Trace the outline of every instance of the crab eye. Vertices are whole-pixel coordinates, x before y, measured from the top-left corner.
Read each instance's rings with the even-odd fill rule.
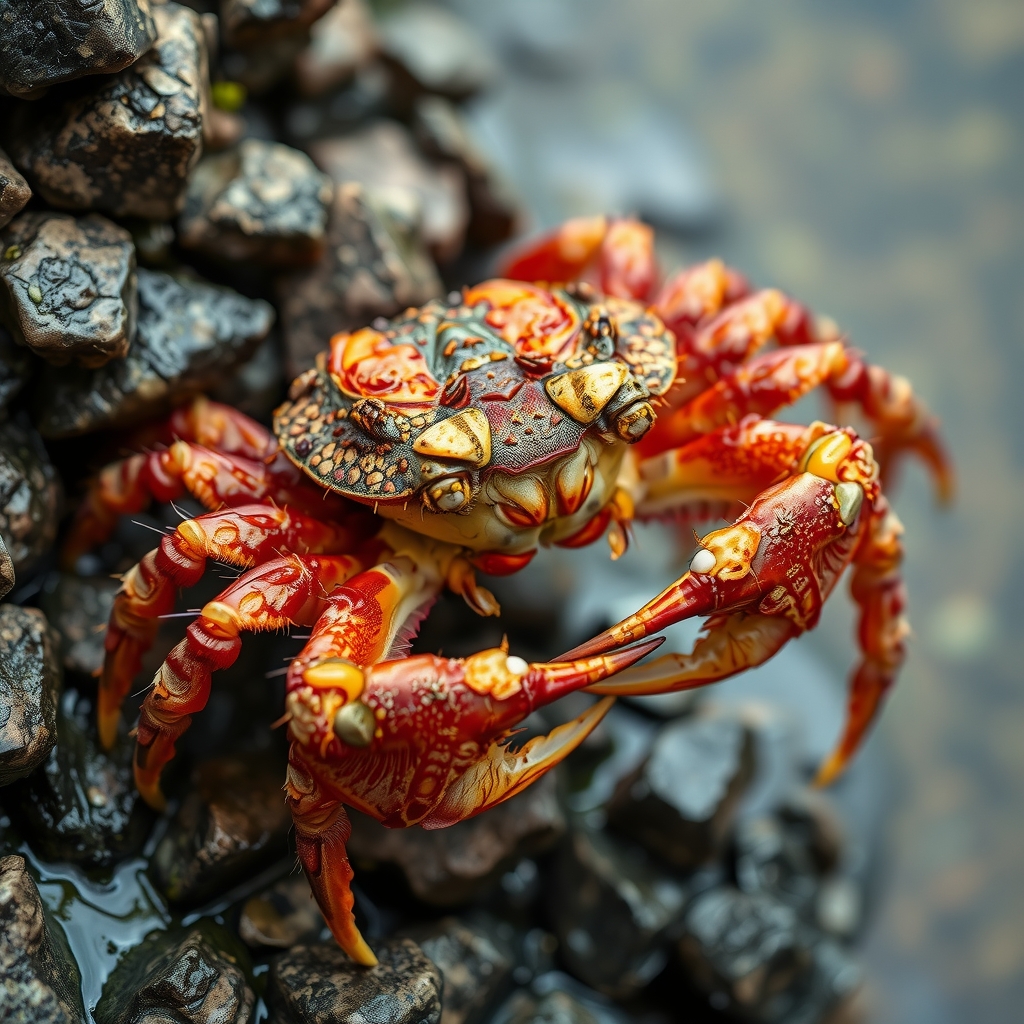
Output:
[[[469,479],[464,475],[442,477],[428,484],[423,493],[423,500],[426,507],[438,512],[457,512],[468,506],[471,498],[471,487]]]

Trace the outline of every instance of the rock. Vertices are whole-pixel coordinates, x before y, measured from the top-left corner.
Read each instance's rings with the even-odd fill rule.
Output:
[[[234,150],[201,159],[190,180],[185,207],[179,222],[178,240],[186,248],[198,249],[214,259],[256,262],[284,267],[315,263],[323,253],[328,214],[333,190],[330,179],[318,171],[307,155],[280,144],[249,138]]]
[[[28,775],[48,756],[57,739],[57,705],[62,684],[62,675],[58,652],[58,640],[41,611],[3,603],[0,607],[0,787]]]
[[[31,355],[24,347],[17,345],[6,330],[0,325],[0,418],[31,377],[33,361]]]
[[[391,73],[382,61],[374,60],[358,70],[350,82],[315,100],[308,100],[291,105],[285,114],[284,125],[288,140],[294,145],[305,148],[312,139],[333,136],[353,131],[370,119],[385,116],[391,111],[390,95]]]
[[[378,46],[377,35],[372,16],[364,0],[338,0],[331,9],[312,26],[308,45],[298,54],[295,63],[295,77],[299,92],[308,97],[319,96],[351,80],[358,70],[368,64],[376,54]]]
[[[453,906],[465,903],[488,889],[517,860],[551,846],[565,829],[565,820],[557,799],[554,778],[545,778],[521,794],[478,816],[443,829],[425,830],[420,828],[388,829],[367,817],[356,813],[351,814],[353,830],[346,848],[357,870],[366,870],[378,862],[396,865],[402,871],[411,890],[418,899],[436,906]]]
[[[309,885],[304,875],[293,875],[276,883],[258,895],[250,898],[243,907],[239,923],[239,934],[245,943],[253,948],[266,947],[289,948],[300,942],[315,942],[326,927],[324,919],[314,899]]]
[[[739,719],[725,717],[681,719],[663,727],[648,758],[639,769],[620,781],[607,812],[612,828],[634,839],[678,868],[690,869],[708,861],[720,851],[728,835],[740,796],[753,775],[753,746],[751,734]]]
[[[14,0],[0,0],[0,94],[29,98],[39,95],[50,86],[85,76],[118,72],[136,61],[155,42],[157,31],[148,0],[106,0],[102,3],[85,3],[80,0],[49,0],[45,3],[24,4]]]
[[[259,346],[274,321],[272,306],[261,300],[247,299],[230,290],[200,281],[142,269],[138,271],[139,312],[136,338],[127,356],[87,373],[66,368],[47,370],[36,396],[36,415],[40,430],[48,438],[67,437],[107,428],[127,426],[161,414],[189,397],[220,383]]]
[[[27,182],[14,166],[4,150],[0,148],[0,228],[5,227],[16,214],[25,206],[32,194]]]
[[[301,32],[326,13],[333,0],[220,0],[220,26],[225,45],[242,50],[267,44],[283,36],[294,35]]]
[[[296,59],[308,41],[308,31],[304,30],[295,33],[287,34],[244,50],[236,49],[225,50],[220,59],[221,72],[230,80],[242,85],[249,96],[259,97],[268,93],[290,76]]]
[[[195,774],[193,791],[187,795],[166,836],[157,847],[151,865],[156,882],[173,903],[195,905],[218,895],[285,853],[291,820],[282,792],[283,769],[263,756],[214,759],[201,765]]]
[[[52,549],[57,531],[61,500],[61,490],[57,475],[38,434],[22,419],[0,424],[0,532],[12,560],[15,571],[21,574]]]
[[[119,217],[134,216],[160,221],[174,218],[183,203],[186,180],[200,154],[208,72],[204,37],[199,14],[177,3],[166,3],[152,8],[158,35],[155,45],[132,66],[111,77],[33,104],[22,104],[11,119],[9,152],[36,192],[55,208],[100,210]]]
[[[670,942],[679,928],[687,898],[687,886],[651,860],[642,848],[597,831],[574,828],[561,848],[550,883],[548,907],[564,961],[574,975],[605,994],[619,998],[629,997],[644,987],[666,966]]]
[[[350,135],[311,142],[308,149],[315,162],[338,184],[358,182],[384,197],[391,206],[409,211],[409,216],[419,220],[423,240],[440,263],[454,259],[462,249],[469,214],[463,175],[452,165],[431,165],[419,154],[410,132],[397,122],[380,118]]]
[[[17,856],[0,857],[0,1011],[5,1022],[18,1024],[85,1024],[86,1018],[79,988],[80,976],[61,933],[47,919],[36,884],[28,873],[24,858]]]
[[[493,246],[507,240],[516,232],[520,213],[518,204],[507,182],[497,173],[472,139],[464,119],[454,104],[440,96],[423,96],[416,101],[414,112],[414,130],[421,149],[434,158],[452,163],[461,169],[465,178],[470,214],[467,230],[467,238],[478,246]]]
[[[121,961],[107,981],[95,1010],[96,1024],[139,1024],[146,1022],[174,1021],[178,1024],[247,1024],[255,1006],[255,996],[246,979],[244,952],[223,933],[204,922],[205,927],[192,929],[184,934],[179,930],[159,933],[145,940]]]
[[[635,1020],[649,1021],[646,1015],[640,1018],[629,1017],[598,993],[558,971],[551,971],[536,978],[529,991],[517,990],[491,1020],[489,1024],[623,1024]],[[650,1024],[660,1024],[660,1018],[654,1017]]]
[[[117,579],[106,576],[82,577],[67,573],[54,572],[47,577],[39,603],[59,636],[64,669],[88,676],[98,675],[103,663],[105,628],[120,584]]]
[[[331,335],[363,326],[378,316],[391,316],[407,307],[420,305],[441,293],[443,285],[412,224],[402,221],[387,206],[356,183],[337,187],[328,226],[326,253],[317,267],[281,278],[278,287],[287,369],[292,377],[313,365],[316,354],[325,350]]]
[[[107,868],[142,848],[151,818],[135,787],[132,766],[132,743],[122,741],[112,752],[103,751],[98,742],[95,725],[89,718],[89,702],[81,699],[73,689],[64,694],[57,717],[57,743],[43,764],[24,781],[14,784],[5,795],[5,806],[22,828],[37,854],[49,861],[77,863],[87,868]]]
[[[455,100],[464,99],[482,90],[494,81],[498,68],[497,61],[490,48],[472,27],[452,12],[432,3],[413,2],[402,5],[383,21],[380,27],[383,52],[404,75],[406,91],[414,94],[420,92],[436,93]]]
[[[73,361],[84,367],[96,367],[127,353],[136,328],[137,290],[135,251],[130,233],[101,215],[92,214],[78,218],[65,214],[43,212],[21,214],[0,235],[0,314],[16,341],[58,366]]]
[[[390,939],[376,944],[377,966],[368,969],[357,965],[335,944],[300,946],[278,956],[271,964],[267,993],[272,1019],[283,1024],[306,1024],[313,1021],[365,1022],[369,1024],[437,1024],[441,1016],[442,977],[440,971],[411,939]]]
[[[480,923],[447,917],[431,925],[409,930],[404,934],[415,941],[443,976],[443,1004],[440,1024],[483,1024],[496,1004],[504,997],[512,983],[513,960],[510,952],[494,933],[496,929]]]
[[[0,539],[0,598],[6,597],[15,584],[16,580],[16,576],[12,560],[1,537]]]

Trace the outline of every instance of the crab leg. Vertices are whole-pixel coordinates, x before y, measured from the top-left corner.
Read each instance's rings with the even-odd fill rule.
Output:
[[[159,625],[159,617],[172,611],[177,589],[194,586],[202,578],[208,558],[247,569],[285,552],[301,554],[351,552],[364,538],[360,531],[343,525],[321,522],[299,512],[266,505],[249,505],[207,514],[183,522],[125,575],[112,610],[105,640],[105,657],[98,693],[98,722],[101,741],[108,750],[115,742],[121,704],[141,666],[142,657],[152,644]],[[373,560],[376,550],[366,555]]]
[[[176,740],[188,729],[192,714],[202,709],[208,700],[212,672],[233,665],[241,649],[240,632],[276,629],[291,624],[312,625],[325,607],[329,591],[358,572],[364,565],[357,556],[290,555],[273,560],[243,575],[207,605],[187,629],[185,638],[172,650],[156,674],[140,712],[135,755],[135,777],[138,790],[149,804],[161,810],[165,802],[158,783],[162,767],[173,757]]]

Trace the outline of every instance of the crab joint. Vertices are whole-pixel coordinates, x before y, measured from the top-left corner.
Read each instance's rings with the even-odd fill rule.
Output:
[[[701,541],[702,547],[693,557],[689,568],[692,573],[711,575],[723,580],[736,580],[744,578],[750,571],[752,561],[758,549],[761,531],[750,523],[740,523],[709,534]]]
[[[367,747],[373,740],[377,725],[373,711],[365,704],[360,701],[354,701],[345,705],[334,715],[333,730],[338,739],[350,746],[362,748]]]
[[[504,650],[496,648],[475,654],[466,659],[464,680],[467,686],[478,694],[491,696],[498,700],[506,699],[518,693],[522,687],[521,680],[529,670],[529,666],[524,659],[514,656],[508,656]]]
[[[364,674],[360,668],[352,662],[343,658],[327,658],[311,664],[303,671],[303,682],[318,690],[327,689],[343,691],[346,701],[353,701],[362,694],[365,684]]]

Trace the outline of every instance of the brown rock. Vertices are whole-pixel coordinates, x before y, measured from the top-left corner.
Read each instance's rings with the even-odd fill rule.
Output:
[[[57,366],[73,361],[85,367],[96,367],[126,354],[135,332],[137,308],[136,254],[130,233],[98,214],[77,218],[67,214],[33,212],[20,215],[0,235],[0,314],[17,341]]]
[[[212,258],[286,266],[314,263],[323,252],[327,219],[333,190],[330,179],[318,171],[307,155],[284,145],[247,138],[236,150],[201,159],[191,178],[179,227],[179,241],[183,246],[201,250]]]
[[[283,36],[293,35],[307,28],[330,8],[332,0],[220,0],[220,21],[223,38],[226,45],[238,49],[246,49],[266,44]]]
[[[426,830],[418,828],[388,829],[369,818],[355,813],[351,814],[353,829],[347,846],[350,857],[358,870],[380,862],[396,865],[403,873],[414,895],[425,902],[439,906],[455,906],[469,901],[489,888],[516,860],[550,847],[565,830],[565,819],[556,796],[555,779],[549,776],[516,797],[476,817],[444,829]]]
[[[239,935],[246,944],[255,948],[264,947],[290,948],[300,942],[315,942],[325,927],[325,921],[314,899],[308,882],[304,875],[294,875],[280,881],[247,901],[243,907],[239,923]]]
[[[380,118],[352,135],[314,141],[308,147],[315,162],[338,184],[358,182],[380,195],[397,208],[408,209],[410,216],[419,218],[423,240],[440,263],[456,258],[462,248],[469,214],[463,178],[456,167],[431,164],[420,154],[410,133],[397,122]]]
[[[377,32],[370,12],[364,0],[338,0],[330,10],[312,26],[308,45],[299,53],[295,63],[295,78],[299,91],[308,97],[319,96],[351,80],[358,70],[368,64],[376,54],[378,47]]]
[[[27,98],[39,95],[49,86],[89,75],[114,73],[135,62],[155,41],[156,31],[148,0],[104,0],[100,3],[89,3],[82,0],[46,0],[34,3],[22,3],[17,0],[0,0],[0,93]]]
[[[65,669],[89,676],[98,675],[103,663],[105,628],[120,584],[117,579],[105,576],[83,577],[67,573],[54,572],[48,575],[39,601],[51,624],[60,636],[62,658]]]
[[[15,570],[20,573],[28,569],[52,548],[56,535],[60,508],[61,492],[59,480],[38,434],[23,419],[0,424],[0,533],[8,549]]]
[[[0,228],[5,227],[10,221],[25,205],[32,194],[27,182],[14,166],[10,159],[4,151],[0,148]]]
[[[226,50],[220,62],[222,72],[231,80],[242,84],[250,96],[262,96],[287,78],[292,72],[296,58],[308,43],[309,32],[306,28],[295,33],[283,35],[247,49]]]
[[[131,67],[90,87],[32,104],[24,104],[15,112],[10,134],[9,153],[37,192],[52,206],[69,209],[96,209],[118,216],[136,216],[153,220],[169,220],[177,214],[183,201],[187,177],[200,155],[208,73],[204,36],[199,14],[177,3],[154,6],[153,15],[158,32],[156,44]]]
[[[10,334],[0,325],[0,417],[4,413],[13,400],[21,391],[32,375],[33,359],[29,351],[24,347],[16,344]]]
[[[16,576],[13,563],[2,538],[0,538],[0,598],[6,597],[15,584],[16,580]]]
[[[281,278],[278,287],[288,372],[293,376],[313,365],[316,354],[325,350],[331,335],[364,325],[377,316],[390,316],[410,306],[419,306],[443,290],[437,271],[412,225],[401,220],[388,206],[355,182],[337,187],[327,230],[327,250],[317,267]]]

